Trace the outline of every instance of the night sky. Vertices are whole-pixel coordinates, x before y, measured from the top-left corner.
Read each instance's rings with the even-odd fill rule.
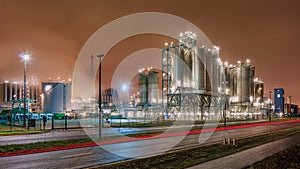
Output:
[[[292,95],[293,103],[300,103],[299,77],[300,45],[300,0],[208,0],[204,1],[198,0],[147,0],[58,0],[0,0],[0,54],[1,58],[0,67],[0,80],[23,80],[23,66],[18,54],[25,50],[30,51],[33,58],[28,66],[28,78],[37,78],[41,81],[49,79],[47,77],[66,79],[71,78],[76,59],[83,45],[91,35],[103,26],[113,20],[126,15],[141,12],[161,12],[173,14],[185,19],[199,27],[215,45],[221,46],[220,54],[221,60],[235,63],[239,60],[251,59],[256,68],[256,76],[262,78],[265,83],[265,93],[267,97],[267,90],[283,86],[287,95]],[[144,48],[162,48],[165,41],[172,41],[169,37],[147,34],[128,38],[117,44],[106,54],[107,58],[103,61],[104,87],[108,85],[115,67],[129,54]]]

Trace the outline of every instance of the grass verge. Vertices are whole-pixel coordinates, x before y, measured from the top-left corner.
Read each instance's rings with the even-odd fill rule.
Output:
[[[287,149],[277,153],[260,161],[249,166],[244,169],[265,169],[284,168],[300,168],[300,144],[298,144],[296,145],[291,147]]]
[[[120,162],[108,165],[103,165],[92,167],[93,168],[109,169],[116,168],[174,168],[178,169],[185,168],[192,166],[212,160],[218,158],[222,157],[254,147],[274,141],[287,137],[300,132],[300,127],[294,127],[296,128],[287,129],[273,133],[242,139],[237,141],[238,146],[230,146],[221,144],[217,144],[210,146],[196,148],[192,148],[179,151],[175,152],[168,153],[152,157],[140,159],[135,159],[131,161]]]
[[[20,131],[0,131],[0,136],[15,135],[20,135],[33,134],[37,134],[47,132],[46,130],[32,130],[26,131],[28,130],[24,130]]]
[[[20,144],[8,145],[4,145],[0,146],[0,153],[14,152],[22,150],[28,150],[39,149],[56,147],[61,146],[65,146],[69,145],[80,144],[84,143],[93,142],[92,139],[88,138],[84,138],[86,139],[82,139],[64,140],[56,141],[42,142],[26,144]]]

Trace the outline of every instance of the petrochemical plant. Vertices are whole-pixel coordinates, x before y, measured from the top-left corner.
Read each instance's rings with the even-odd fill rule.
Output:
[[[102,90],[101,101],[103,105],[102,113],[107,114],[115,114],[124,118],[135,118],[160,119],[198,120],[230,118],[248,118],[253,119],[264,118],[274,112],[273,116],[281,117],[288,114],[298,115],[298,105],[292,105],[291,102],[285,104],[283,89],[274,89],[274,94],[275,106],[271,100],[271,92],[269,92],[269,98],[264,97],[264,82],[260,79],[255,77],[255,68],[250,60],[239,61],[235,64],[231,64],[227,62],[222,62],[219,56],[220,49],[216,46],[197,46],[197,35],[191,32],[187,32],[179,34],[179,41],[176,43],[166,43],[162,51],[161,70],[150,68],[144,68],[139,70],[138,75],[138,92],[132,95],[127,103],[122,103],[116,89],[111,89]],[[27,95],[24,102],[24,86],[22,82],[9,82],[7,81],[0,83],[0,110],[17,109],[21,118],[22,115],[21,104],[27,102],[28,114],[35,112],[41,114],[65,114],[70,112],[80,114],[84,113],[95,114],[99,112],[97,99],[88,103],[84,103],[84,107],[76,107],[71,101],[71,81],[48,81],[41,82],[41,86],[35,83],[26,85]]]

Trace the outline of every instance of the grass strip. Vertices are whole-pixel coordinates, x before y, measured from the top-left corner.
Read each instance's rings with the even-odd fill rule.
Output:
[[[298,144],[296,145],[291,147],[287,149],[277,153],[271,156],[266,158],[261,161],[255,163],[249,166],[245,167],[245,169],[265,169],[284,168],[300,168],[300,144]]]
[[[32,130],[26,131],[28,130],[24,130],[22,131],[0,131],[0,136],[16,135],[20,135],[33,134],[38,134],[47,132],[49,131],[43,130]]]
[[[147,168],[145,169],[152,168],[163,168],[167,169],[170,168],[174,168],[178,169],[185,168],[199,164],[218,158],[222,157],[242,151],[248,149],[261,145],[274,141],[296,134],[296,133],[300,133],[300,127],[296,127],[294,128],[282,130],[277,132],[248,138],[242,139],[237,140],[237,146],[230,146],[221,144],[217,144],[210,146],[196,148],[192,148],[170,153],[142,159],[135,159],[131,161],[120,162],[109,165],[100,165],[91,168],[111,169],[116,168],[122,169],[120,168]]]
[[[14,152],[22,150],[28,150],[39,149],[56,147],[61,146],[65,146],[79,144],[91,142],[93,142],[92,139],[88,138],[84,138],[85,139],[62,140],[56,141],[54,141],[42,142],[26,144],[22,144],[4,145],[0,146],[0,153]]]

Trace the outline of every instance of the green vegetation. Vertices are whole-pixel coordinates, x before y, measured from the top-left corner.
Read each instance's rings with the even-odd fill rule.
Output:
[[[84,138],[86,139],[82,139],[64,140],[56,141],[42,142],[26,144],[22,144],[6,145],[0,146],[0,151],[1,153],[8,152],[13,152],[21,150],[31,150],[36,149],[49,148],[59,146],[64,146],[78,144],[84,143],[93,142],[92,139],[88,138]]]
[[[28,130],[24,130],[20,131],[10,131],[12,132],[8,131],[0,131],[0,136],[11,135],[17,135],[32,134],[37,134],[46,132],[48,131],[42,130],[44,131],[38,130],[32,130],[26,131]]]
[[[277,153],[259,162],[253,164],[245,168],[250,169],[264,169],[283,168],[300,168],[300,144],[293,146],[283,151]]]
[[[134,159],[136,160],[122,162],[109,165],[102,165],[94,167],[95,168],[146,168],[162,168],[184,168],[206,162],[210,160],[222,157],[251,148],[274,141],[287,137],[300,132],[300,127],[296,127],[291,129],[286,129],[279,132],[258,136],[237,140],[237,146],[231,146],[220,144],[205,147],[193,148],[178,151],[161,155],[148,158],[140,159]]]

